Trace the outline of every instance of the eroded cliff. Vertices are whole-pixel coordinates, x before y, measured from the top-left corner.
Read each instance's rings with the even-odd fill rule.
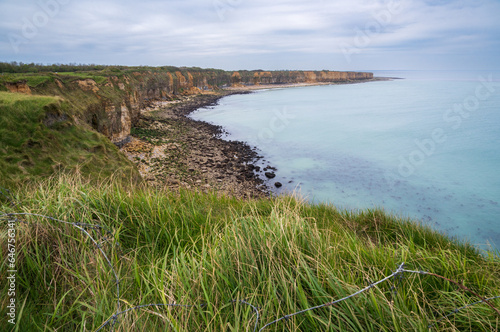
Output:
[[[78,72],[72,73],[49,73],[25,75],[20,80],[14,76],[1,82],[5,90],[21,93],[60,96],[69,102],[74,108],[73,116],[76,123],[85,124],[108,137],[111,141],[119,145],[128,139],[131,129],[140,117],[140,111],[155,100],[174,100],[184,96],[205,93],[215,93],[223,87],[242,87],[247,85],[345,82],[373,79],[373,74],[364,72],[314,71],[240,71],[230,72],[212,69],[167,67],[153,68],[140,67],[125,69],[109,69],[105,71]]]

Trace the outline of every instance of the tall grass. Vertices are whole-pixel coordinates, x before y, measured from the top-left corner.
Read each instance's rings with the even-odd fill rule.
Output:
[[[120,305],[122,311],[140,304],[169,303],[195,305],[191,307],[146,307],[120,316],[115,331],[253,331],[257,317],[250,306],[234,300],[244,300],[260,308],[259,327],[282,316],[346,296],[390,274],[400,263],[405,262],[410,269],[429,271],[463,283],[469,288],[486,297],[500,295],[500,261],[497,255],[480,252],[468,244],[460,243],[419,224],[391,216],[380,210],[344,211],[329,205],[310,205],[290,196],[270,199],[245,200],[187,191],[175,193],[133,185],[124,187],[111,180],[98,186],[77,177],[61,176],[27,186],[14,194],[20,203],[16,209],[3,199],[0,212],[27,212],[51,216],[68,221],[102,225],[114,231],[115,243],[104,243],[103,247],[120,278]],[[116,286],[113,274],[103,256],[84,234],[72,226],[28,215],[17,227],[18,304],[25,302],[18,324],[19,331],[85,331],[98,329],[117,309]],[[333,306],[311,311],[271,326],[265,331],[428,331],[428,325],[455,309],[478,299],[444,280],[427,276],[406,274],[394,293],[390,281],[356,297]],[[435,326],[438,331],[491,331],[500,328],[500,317],[488,306],[481,304],[456,313]],[[6,256],[6,229],[4,221],[0,238],[2,257]],[[6,304],[6,287],[2,282],[1,297],[2,309]],[[2,280],[7,269],[3,258],[1,265]],[[491,303],[499,307],[500,300]]]

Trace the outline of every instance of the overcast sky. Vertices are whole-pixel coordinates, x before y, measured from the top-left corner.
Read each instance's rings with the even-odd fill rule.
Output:
[[[231,70],[237,69],[386,70],[412,69],[433,70],[480,69],[487,70],[500,69],[500,0],[294,0],[40,0],[0,0],[0,61],[14,61],[48,63],[84,63],[157,66],[162,65],[210,67]]]

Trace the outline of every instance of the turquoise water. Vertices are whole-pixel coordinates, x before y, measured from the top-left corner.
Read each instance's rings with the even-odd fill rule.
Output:
[[[268,182],[271,187],[277,180],[284,185],[278,192],[297,190],[311,202],[330,202],[339,207],[351,209],[380,207],[397,214],[418,219],[448,234],[469,240],[482,248],[500,248],[500,91],[499,72],[474,73],[376,72],[376,76],[394,76],[406,79],[346,85],[319,86],[268,90],[246,95],[235,95],[223,98],[218,106],[199,110],[191,117],[224,126],[229,133],[228,139],[246,141],[249,145],[258,147],[267,164],[277,167],[276,178]]]

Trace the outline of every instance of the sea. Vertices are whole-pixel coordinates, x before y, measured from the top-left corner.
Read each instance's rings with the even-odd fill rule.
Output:
[[[225,139],[243,141],[254,147],[263,158],[260,162],[263,167],[270,165],[277,168],[276,177],[266,182],[277,194],[294,192],[312,203],[332,203],[338,208],[351,210],[378,208],[402,217],[417,220],[453,237],[468,241],[481,249],[498,251],[500,247],[500,71],[373,71],[376,77],[391,77],[396,79],[355,84],[327,85],[261,90],[250,94],[232,95],[221,99],[218,105],[201,109],[191,114],[192,118],[223,126],[228,133]],[[276,189],[275,182],[280,182],[283,186]]]

